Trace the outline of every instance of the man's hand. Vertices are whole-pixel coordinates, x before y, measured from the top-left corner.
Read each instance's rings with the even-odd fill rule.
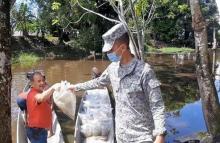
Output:
[[[57,83],[53,85],[51,87],[45,91],[41,92],[43,93],[38,93],[35,97],[36,101],[38,102],[36,103],[41,103],[43,101],[47,99],[53,94],[55,90],[59,90],[61,85],[59,84],[61,83]]]
[[[159,135],[157,136],[156,137],[156,138],[154,142],[155,143],[164,143],[165,141],[165,137],[163,135]]]

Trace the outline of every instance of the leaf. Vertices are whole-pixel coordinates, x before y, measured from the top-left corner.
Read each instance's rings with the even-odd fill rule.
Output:
[[[178,5],[178,8],[181,14],[182,13],[186,12],[190,9],[189,8],[187,4],[181,4],[183,5]]]
[[[144,14],[146,12],[149,5],[149,4],[147,0],[140,0],[133,6],[135,7],[135,11],[137,16],[141,16],[141,14]]]
[[[172,12],[169,12],[168,14],[168,18],[173,18],[171,19],[175,18],[176,15]]]
[[[163,4],[165,4],[169,3],[169,0],[161,0],[162,5]]]
[[[51,7],[53,11],[54,10],[55,11],[60,9],[61,5],[61,3],[57,2],[53,2]]]
[[[52,21],[52,25],[58,24],[60,21],[57,19],[53,19]]]

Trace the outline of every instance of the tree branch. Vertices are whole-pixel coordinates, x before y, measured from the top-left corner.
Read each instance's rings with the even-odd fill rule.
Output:
[[[148,17],[145,21],[144,19],[145,15],[144,15],[143,19],[144,21],[144,25],[143,23],[144,27],[150,23],[150,22],[153,18],[155,10],[155,0],[153,0],[153,2],[151,6],[150,11],[148,15]]]
[[[139,58],[142,59],[143,59],[143,53],[142,55],[143,51],[142,53],[143,49],[143,45],[141,41],[142,41],[140,33],[141,32],[139,28],[138,21],[137,17],[133,8],[134,6],[131,0],[129,0],[130,7],[132,16],[134,20],[134,24],[137,30],[137,34],[138,44],[138,50]]]
[[[108,3],[109,2],[105,2],[100,5],[96,7],[99,8]]]
[[[134,37],[133,33],[129,27],[128,26],[124,16],[124,13],[121,13],[120,9],[115,5],[114,1],[110,0],[108,0],[108,1],[114,10],[118,15],[120,22],[123,23],[126,27],[127,28],[130,39],[134,47],[135,48],[131,50],[133,50],[136,57],[140,57],[137,51],[138,47],[134,39]],[[120,5],[123,6],[123,5],[122,1]],[[123,8],[122,6],[121,8]]]
[[[86,14],[87,14],[91,12],[86,12],[81,15],[81,16],[77,21],[73,22],[69,21],[68,19],[64,17],[69,23],[62,29],[66,29],[70,24],[75,24],[79,23]]]
[[[124,15],[129,11],[130,7],[129,5],[124,11]],[[134,5],[137,1],[138,0],[133,0],[132,5]]]
[[[112,22],[116,23],[120,23],[120,21],[110,18],[107,17],[101,14],[88,9],[84,7],[77,1],[77,5],[84,10],[90,13],[92,13],[101,17]]]

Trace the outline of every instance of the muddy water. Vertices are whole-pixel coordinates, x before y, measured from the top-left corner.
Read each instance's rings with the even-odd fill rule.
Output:
[[[180,111],[185,108],[186,103],[191,103],[197,100],[196,91],[196,84],[194,72],[193,59],[192,55],[147,55],[147,62],[154,66],[156,73],[162,84],[162,92],[166,105],[167,111]],[[16,123],[18,108],[15,102],[16,95],[22,90],[26,82],[25,73],[33,69],[40,69],[44,71],[48,81],[51,85],[62,80],[67,80],[72,83],[76,83],[85,81],[91,78],[91,69],[94,65],[99,68],[102,72],[110,63],[107,61],[100,61],[102,60],[94,61],[82,61],[60,60],[45,60],[32,67],[26,68],[19,66],[13,66],[12,73],[13,73],[12,88],[12,116],[13,120],[12,125],[13,138],[13,142],[15,142],[16,134]],[[60,121],[65,138],[66,143],[73,143],[73,130],[74,122],[70,120],[64,115],[58,111],[58,120]],[[182,135],[183,134],[174,133],[170,132],[167,141],[171,141],[173,139],[178,135]],[[169,121],[174,120],[175,116],[172,114],[168,114]],[[173,130],[172,124],[170,125],[171,130]],[[196,129],[191,132],[197,131]],[[177,116],[180,118],[180,115]],[[78,101],[79,104],[79,98]]]
[[[91,70],[93,66],[97,67],[102,71],[108,66],[109,62],[105,61],[79,61],[57,60],[48,60],[46,61],[42,61],[38,64],[32,67],[26,68],[19,66],[13,66],[12,71],[13,76],[12,85],[12,98],[11,102],[12,108],[11,107],[12,113],[12,120],[13,120],[12,124],[13,142],[15,143],[16,137],[16,124],[17,114],[19,110],[16,104],[16,96],[17,96],[19,92],[21,92],[26,82],[25,73],[33,69],[40,69],[44,71],[48,82],[52,84],[59,82],[62,80],[66,80],[72,83],[76,83],[81,82],[87,80],[91,78]],[[66,142],[71,142],[72,139],[73,141],[73,129],[74,128],[69,125],[73,125],[73,121],[69,120],[66,116],[61,114],[62,113],[58,113],[60,116],[59,121],[62,122],[62,126],[65,128],[64,133],[66,133],[65,136]],[[66,140],[71,140],[69,141]]]

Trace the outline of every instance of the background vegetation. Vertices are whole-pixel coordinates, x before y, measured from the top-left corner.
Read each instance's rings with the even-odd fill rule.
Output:
[[[22,3],[14,5],[11,10],[11,22],[13,31],[20,31],[24,34],[22,36],[35,35],[42,38],[52,42],[60,47],[68,46],[67,50],[76,48],[88,53],[92,51],[100,52],[103,44],[101,37],[102,34],[114,24],[96,15],[85,11],[76,4],[76,0],[30,0],[29,3]],[[145,28],[145,38],[144,40],[146,52],[150,48],[158,49],[162,52],[169,52],[170,48],[162,50],[159,49],[166,47],[174,47],[182,49],[174,51],[177,52],[187,51],[189,50],[182,47],[187,47],[191,48],[194,47],[194,35],[191,26],[192,22],[191,17],[189,2],[188,0],[155,0],[155,10],[154,15],[149,23]],[[217,19],[217,6],[214,0],[210,1],[205,0],[201,0],[203,14],[208,24],[208,32],[209,36],[208,41],[210,48],[212,45],[212,35],[214,26],[217,30],[220,28]],[[88,1],[82,0],[77,1],[84,7],[92,10],[110,18],[118,19],[117,15],[110,4],[104,0],[92,0]],[[150,1],[146,0],[140,0],[134,5],[137,16],[144,16],[143,11],[145,12],[145,17],[149,13]],[[33,4],[37,6],[37,11],[33,14],[32,10]],[[134,24],[132,20],[129,20],[129,16],[127,16],[130,25]],[[51,45],[43,45],[46,47],[51,47]],[[219,32],[217,38],[220,38]]]

